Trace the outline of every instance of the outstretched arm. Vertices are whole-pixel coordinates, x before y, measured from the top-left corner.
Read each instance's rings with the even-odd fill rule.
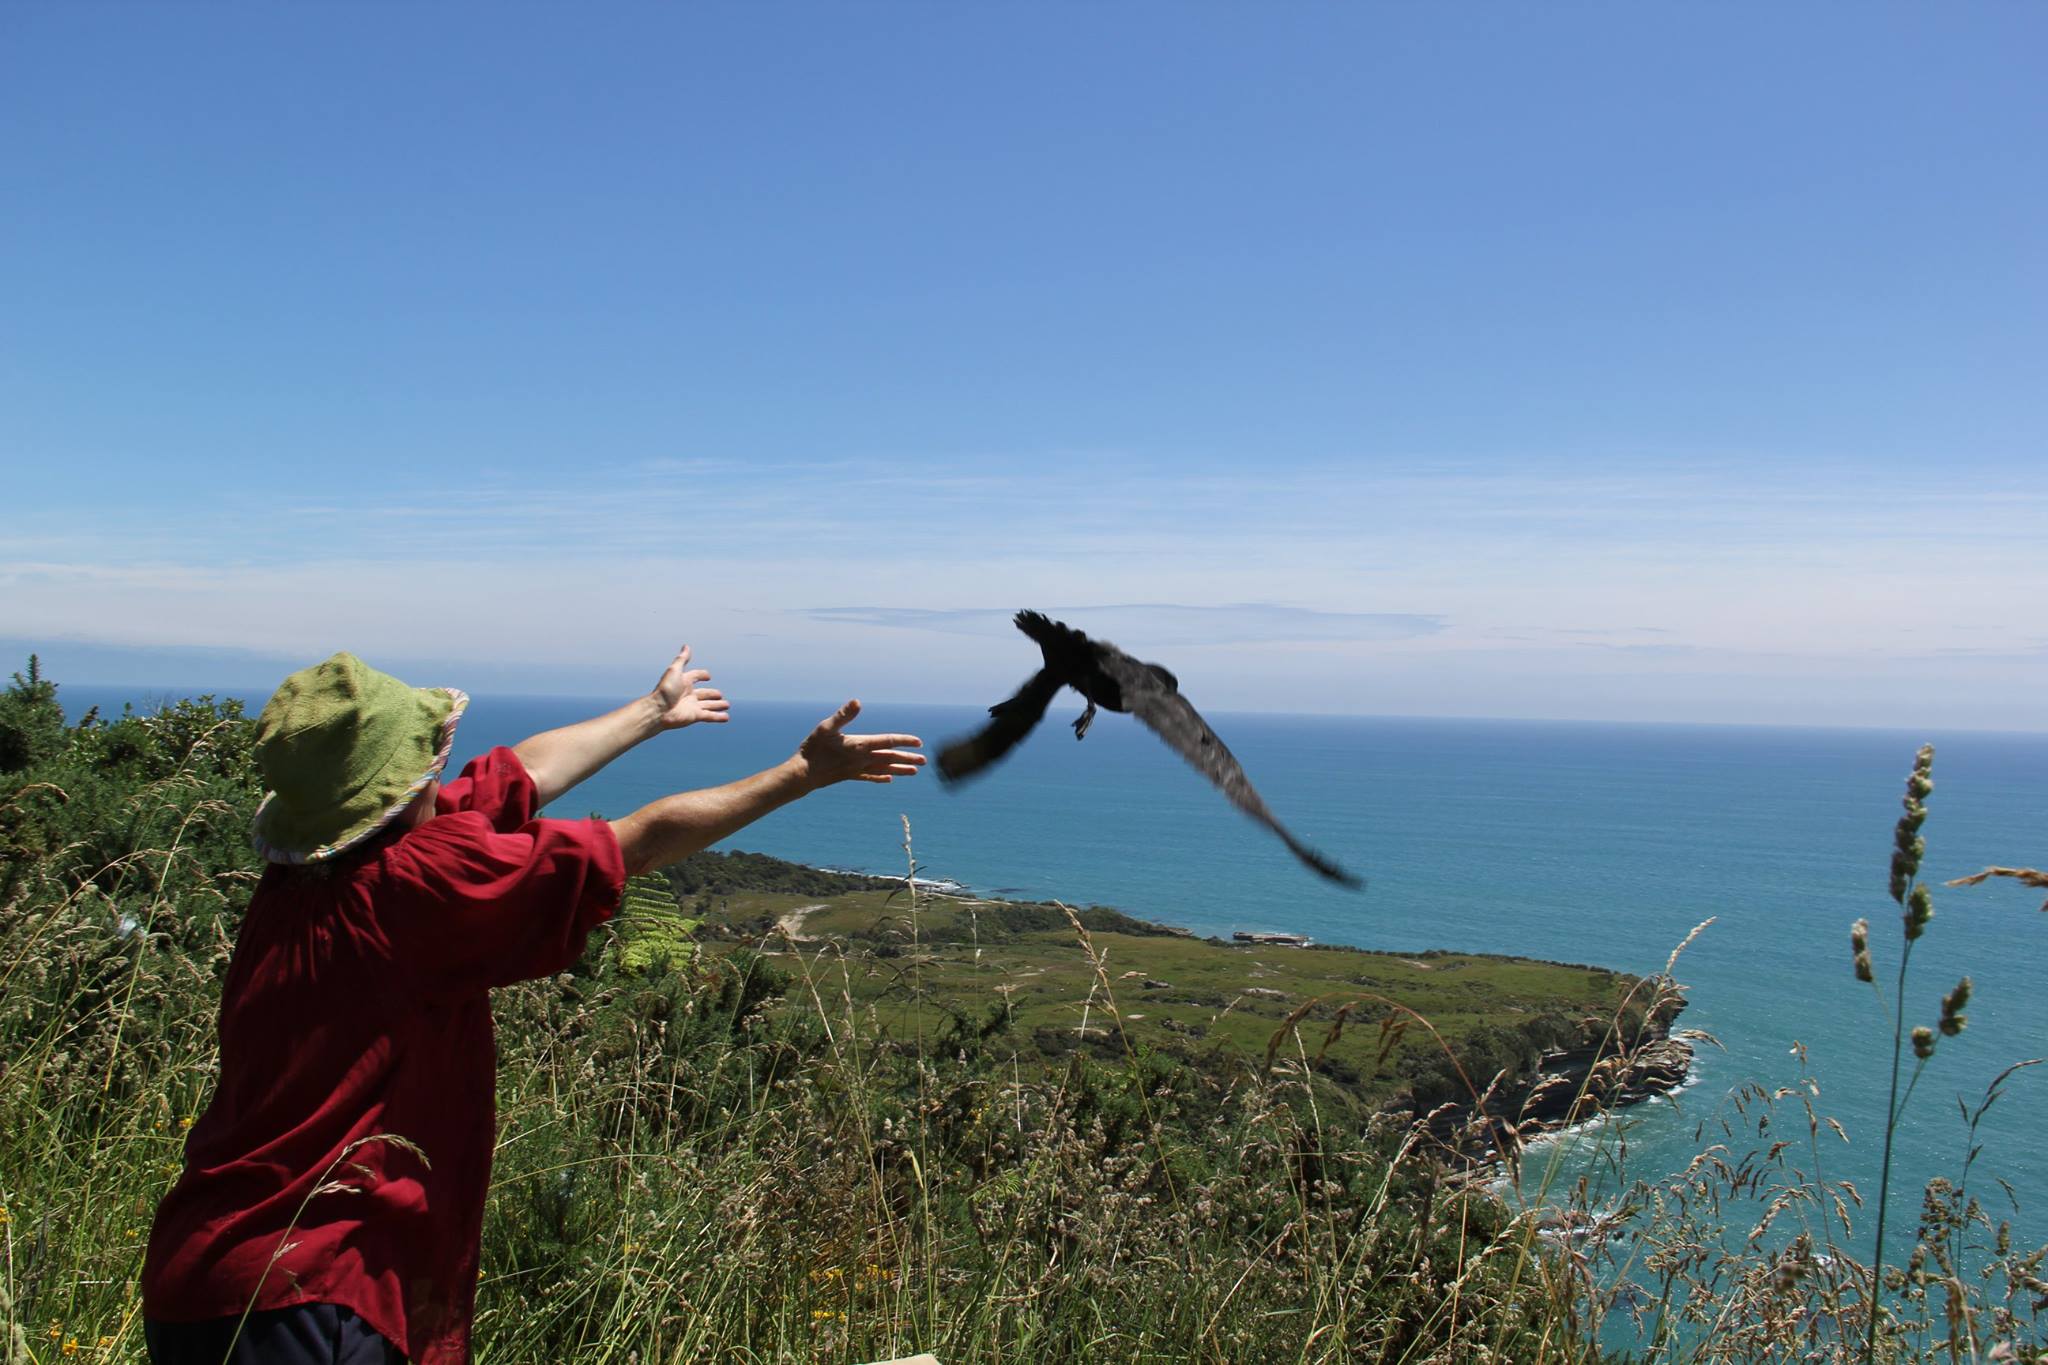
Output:
[[[773,768],[723,786],[664,797],[613,823],[629,875],[668,866],[721,840],[772,811],[811,792],[847,779],[884,783],[913,775],[925,762],[919,737],[905,734],[847,735],[843,729],[859,712],[859,702],[849,701],[814,729],[791,758]]]
[[[538,790],[538,804],[543,807],[594,774],[619,755],[656,734],[700,721],[722,723],[728,720],[728,703],[719,691],[698,685],[710,679],[709,671],[689,668],[690,650],[685,644],[650,693],[600,717],[539,734],[521,742],[514,749]]]

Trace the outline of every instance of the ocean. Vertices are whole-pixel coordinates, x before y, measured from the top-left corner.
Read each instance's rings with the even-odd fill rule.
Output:
[[[1655,972],[1696,925],[1713,918],[1676,967],[1691,999],[1680,1025],[1713,1034],[1680,1097],[1630,1111],[1629,1171],[1649,1178],[1681,1170],[1699,1149],[1696,1126],[1721,1115],[1735,1086],[1796,1084],[1803,1044],[1821,1113],[1839,1119],[1852,1141],[1824,1151],[1828,1175],[1876,1191],[1890,1053],[1888,1018],[1874,990],[1852,977],[1849,925],[1869,917],[1878,979],[1890,992],[1902,939],[1885,883],[1893,825],[1915,748],[1936,744],[1924,874],[1935,887],[1936,918],[1913,952],[1908,1023],[1935,1023],[1941,997],[1966,973],[1975,983],[1965,1032],[1942,1040],[1902,1123],[1894,1176],[1892,1253],[1906,1244],[1926,1178],[1959,1171],[1967,1137],[1959,1114],[2008,1063],[2048,1053],[2048,924],[2039,893],[2007,882],[1947,890],[1938,883],[1990,866],[2048,864],[2048,735],[1222,714],[1209,717],[1275,811],[1301,839],[1370,879],[1362,895],[1321,882],[1130,718],[1104,713],[1081,744],[1063,724],[1080,706],[1064,695],[1044,725],[1000,767],[961,789],[943,789],[930,772],[888,786],[848,783],[772,814],[724,844],[818,865],[901,875],[905,816],[922,876],[955,879],[983,893],[1105,905],[1207,934],[1276,929],[1371,949],[1481,951]],[[656,738],[556,803],[551,815],[622,814],[660,795],[737,778],[785,757],[830,705],[739,700],[729,726],[702,725]],[[1972,1185],[2028,1246],[2048,1240],[2048,1066],[2017,1075],[1984,1122]],[[479,695],[460,728],[456,761],[607,708],[607,703]],[[851,728],[916,732],[931,750],[980,723],[979,708],[875,704]],[[136,691],[64,687],[68,708],[113,704]]]

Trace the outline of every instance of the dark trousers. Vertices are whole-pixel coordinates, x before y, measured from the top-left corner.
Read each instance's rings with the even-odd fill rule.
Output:
[[[306,1304],[281,1309],[188,1323],[145,1322],[145,1336],[152,1365],[405,1365],[404,1354],[347,1308],[328,1304]]]

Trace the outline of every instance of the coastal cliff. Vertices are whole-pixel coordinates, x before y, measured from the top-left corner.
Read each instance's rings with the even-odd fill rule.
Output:
[[[1689,1080],[1695,1055],[1691,1042],[1674,1034],[1673,1024],[1685,1005],[1682,989],[1666,980],[1651,980],[1654,1003],[1632,1022],[1570,1046],[1545,1050],[1531,1069],[1498,1077],[1482,1105],[1455,1104],[1431,1118],[1431,1131],[1468,1162],[1486,1166],[1533,1140],[1678,1089]]]

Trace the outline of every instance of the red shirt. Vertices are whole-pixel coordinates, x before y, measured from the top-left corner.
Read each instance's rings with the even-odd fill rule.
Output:
[[[222,990],[219,1081],[213,1101],[188,1135],[183,1173],[158,1208],[142,1280],[145,1314],[160,1321],[192,1321],[313,1302],[347,1306],[420,1365],[458,1365],[467,1360],[483,1211],[495,1136],[495,1054],[488,988],[566,970],[580,955],[589,930],[616,910],[625,878],[621,852],[606,822],[535,819],[536,788],[514,753],[498,747],[441,789],[437,816],[329,879],[272,866],[254,894]],[[417,1146],[419,1155],[376,1135],[397,1135]],[[319,1192],[334,1181],[360,1192]]]

